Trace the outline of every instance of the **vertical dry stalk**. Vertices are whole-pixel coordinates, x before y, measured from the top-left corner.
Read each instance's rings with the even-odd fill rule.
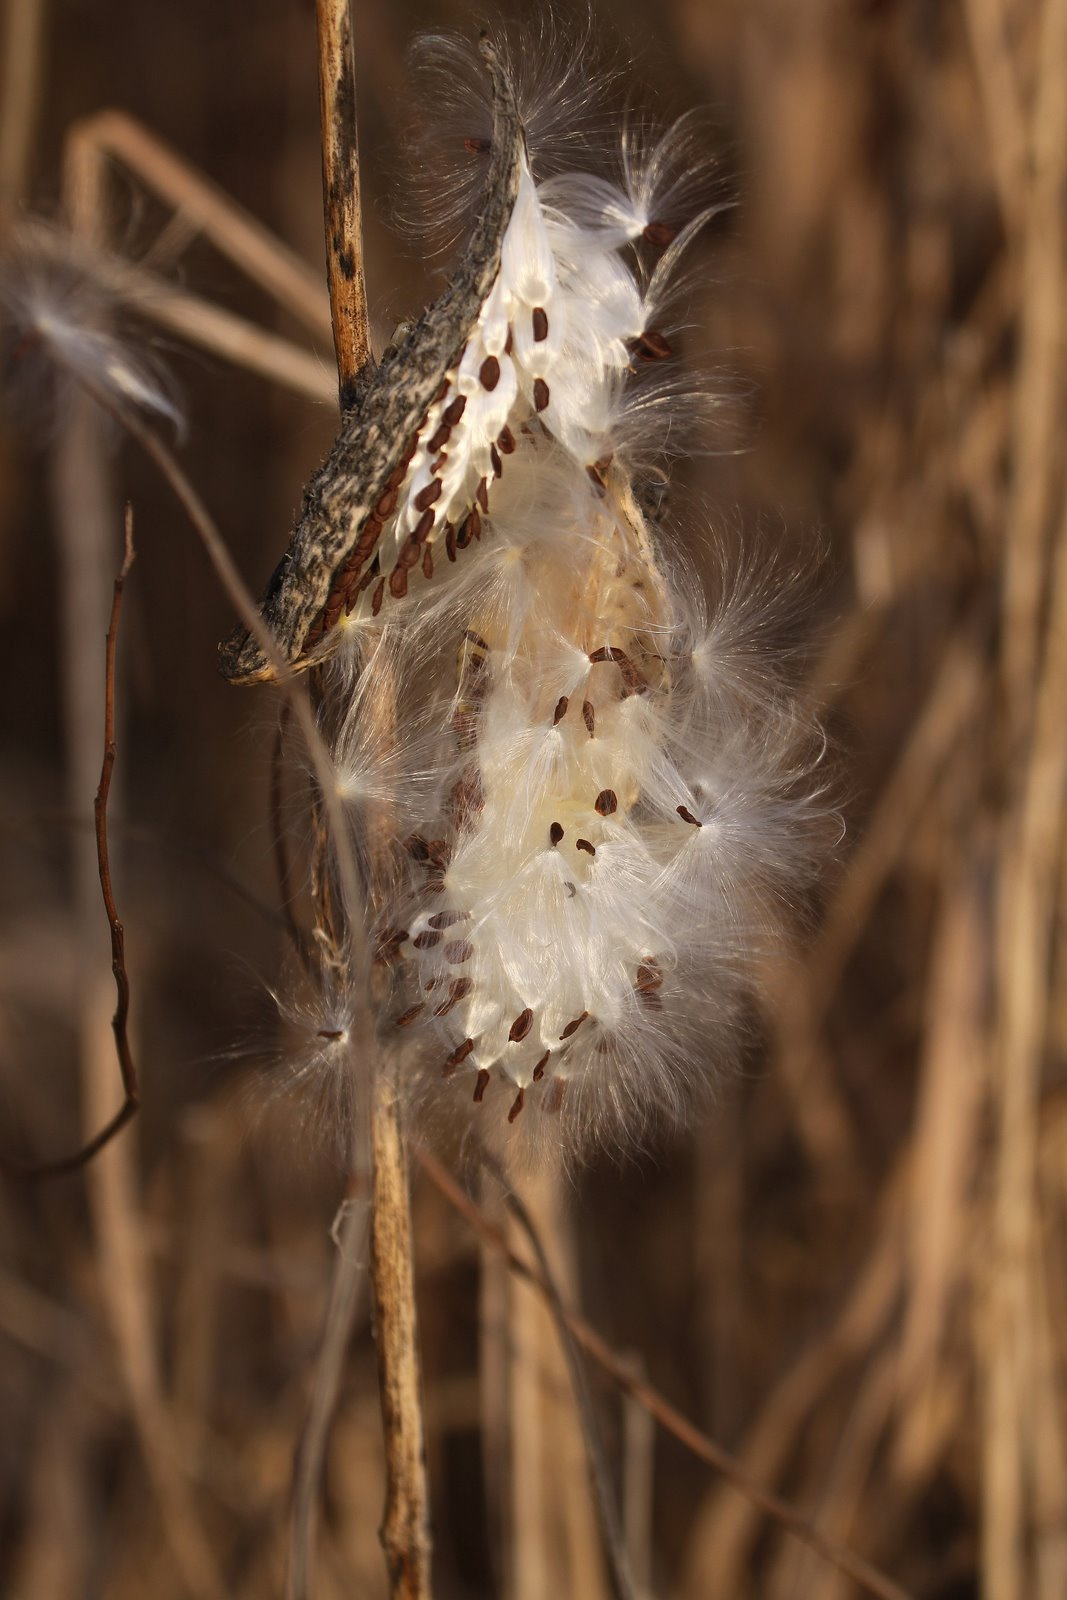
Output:
[[[387,1053],[373,1062],[371,1271],[386,1459],[386,1503],[381,1532],[393,1596],[411,1600],[430,1594],[430,1540],[414,1287],[413,1247],[408,1170],[394,1060]],[[370,361],[369,326],[364,275],[351,18],[348,0],[317,0],[327,270],[342,410],[356,391],[362,371]],[[376,683],[372,715],[388,729],[394,723],[393,685],[384,674]],[[382,875],[381,847],[375,838],[370,839],[370,903],[377,903]],[[343,1253],[336,1268],[341,1275],[357,1269]],[[387,836],[387,818],[373,825],[379,839]],[[354,1070],[367,1071],[366,1061],[353,1062]]]

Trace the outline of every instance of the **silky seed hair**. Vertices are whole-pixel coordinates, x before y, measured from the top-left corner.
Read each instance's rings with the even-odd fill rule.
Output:
[[[319,668],[322,728],[332,741],[338,786],[358,836],[367,808],[390,821],[386,896],[370,938],[388,993],[380,1031],[402,1053],[411,1097],[429,1118],[465,1116],[487,1137],[531,1152],[547,1141],[569,1152],[644,1138],[655,1124],[684,1117],[701,1088],[735,1055],[755,963],[817,862],[822,819],[821,744],[760,644],[766,586],[754,562],[718,576],[708,600],[648,519],[649,488],[665,476],[664,440],[686,420],[685,383],[659,384],[654,404],[633,404],[644,374],[674,362],[673,336],[659,319],[691,242],[719,205],[715,172],[694,162],[694,118],[656,135],[624,125],[609,156],[598,132],[589,75],[568,67],[556,104],[530,102],[503,48],[430,38],[419,53],[456,82],[482,83],[489,99],[461,137],[454,115],[438,136],[472,176],[440,196],[443,223],[453,224],[471,184],[481,184],[472,239],[444,293],[365,380],[313,485],[263,608],[294,668]],[[247,635],[224,646],[223,669],[237,683],[270,675]],[[379,669],[386,674],[396,713],[384,737],[372,710]],[[553,159],[541,163],[536,134],[548,129]]]

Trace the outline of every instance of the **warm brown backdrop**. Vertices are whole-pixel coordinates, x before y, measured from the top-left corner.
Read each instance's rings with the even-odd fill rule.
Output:
[[[635,55],[634,78],[671,110],[711,107],[739,202],[701,257],[693,346],[725,352],[746,412],[747,450],[690,472],[728,538],[826,553],[800,668],[829,725],[848,829],[808,929],[768,981],[761,1035],[706,1121],[637,1160],[584,1173],[558,1226],[576,1254],[585,1311],[674,1401],[835,1537],[854,1544],[924,1600],[1058,1600],[1067,1590],[1067,1414],[1064,1395],[1066,1140],[1062,815],[1067,695],[1063,454],[1066,0],[604,0],[596,28]],[[173,504],[136,452],[111,446],[113,481],[134,503],[139,551],[124,626],[116,886],[128,932],[145,1108],[121,1155],[92,1179],[0,1188],[0,1590],[23,1600],[282,1593],[288,1477],[330,1278],[330,1223],[344,1179],[312,1108],[269,1100],[256,1044],[274,1048],[267,984],[280,958],[264,788],[274,709],[221,683],[213,657],[231,614]],[[78,1141],[79,1073],[96,1074],[104,1114],[118,1100],[107,1030],[106,927],[87,928],[74,891],[92,786],[68,793],[63,666],[103,636],[98,594],[63,621],[53,523],[55,441],[15,392],[0,434],[0,636],[4,640],[0,987],[4,1148],[58,1154]],[[133,112],[315,266],[321,262],[313,8],[294,0],[147,5],[118,0],[8,0],[4,199],[54,215],[64,136],[74,119],[111,105]],[[482,1472],[479,1442],[478,1252],[463,1227],[423,1184],[415,1198],[439,1594],[593,1599],[604,1591],[570,1501],[582,1494],[548,1372],[538,1435],[551,1463],[543,1514]],[[857,1592],[665,1438],[650,1442],[603,1388],[604,1420],[629,1475],[632,1535],[658,1596],[840,1600]],[[184,459],[254,585],[280,552],[301,484],[332,438],[332,411],[165,338],[190,419]],[[426,273],[386,225],[396,137],[407,115],[403,49],[421,25],[472,26],[461,8],[356,0],[369,285],[379,337],[430,292]],[[372,1344],[364,1322],[351,1354],[327,1484],[321,1595],[380,1594],[378,1433]],[[188,288],[311,346],[308,335],[200,239],[162,233],[170,215],[140,181],[119,175],[109,193],[113,246],[135,260],[151,249]],[[79,1066],[79,977],[89,944],[106,982]],[[36,73],[12,66],[15,32],[38,26]]]

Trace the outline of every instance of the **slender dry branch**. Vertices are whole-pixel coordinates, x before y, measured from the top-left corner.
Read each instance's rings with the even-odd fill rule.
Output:
[[[879,1600],[914,1600],[906,1590],[855,1552],[825,1537],[786,1501],[753,1480],[732,1455],[694,1425],[655,1388],[643,1380],[581,1316],[561,1306],[561,1314],[575,1340],[622,1391],[637,1401],[677,1440],[726,1479],[757,1508]],[[536,1287],[551,1305],[552,1289],[540,1272],[512,1251],[506,1239],[437,1159],[422,1147],[415,1153],[420,1166],[448,1201],[477,1234],[505,1256],[512,1270]]]
[[[27,1165],[7,1162],[23,1178],[40,1179],[73,1173],[83,1167],[123,1129],[140,1107],[139,1079],[128,1037],[130,987],[125,960],[124,928],[117,911],[111,878],[108,833],[108,803],[116,754],[115,729],[115,673],[117,638],[126,579],[135,559],[132,508],[127,504],[124,527],[124,558],[114,581],[112,603],[105,645],[105,705],[104,750],[100,780],[94,803],[94,820],[100,885],[110,930],[113,973],[116,987],[116,1008],[112,1022],[124,1096],[123,1104],[101,1130],[72,1155],[57,1161]]]
[[[343,411],[354,393],[358,377],[371,358],[364,263],[351,13],[349,0],[317,0],[324,213],[328,281],[341,406]]]

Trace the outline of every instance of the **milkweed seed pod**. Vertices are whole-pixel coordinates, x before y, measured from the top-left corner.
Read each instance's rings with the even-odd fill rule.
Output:
[[[649,527],[646,473],[692,408],[678,383],[647,380],[673,355],[658,319],[685,247],[714,209],[675,215],[695,188],[687,122],[656,141],[624,133],[611,178],[571,160],[544,173],[514,70],[486,40],[480,50],[491,101],[490,133],[467,137],[462,154],[485,173],[476,222],[450,286],[362,381],[331,454],[310,484],[292,541],[264,600],[264,614],[293,668],[321,667],[322,719],[357,832],[368,810],[391,819],[393,872],[373,938],[393,981],[383,1028],[403,1039],[412,1093],[431,1106],[472,1105],[485,1125],[531,1143],[546,1137],[570,1147],[639,1134],[660,1116],[681,1116],[708,1065],[731,1051],[755,949],[774,922],[774,907],[807,870],[818,807],[811,736],[760,650],[762,588],[730,579],[707,607]],[[268,679],[272,670],[253,639],[240,632],[223,647],[223,671],[236,683]],[[373,711],[375,684],[388,681],[396,707],[387,729]],[[427,46],[455,60],[452,41]]]

